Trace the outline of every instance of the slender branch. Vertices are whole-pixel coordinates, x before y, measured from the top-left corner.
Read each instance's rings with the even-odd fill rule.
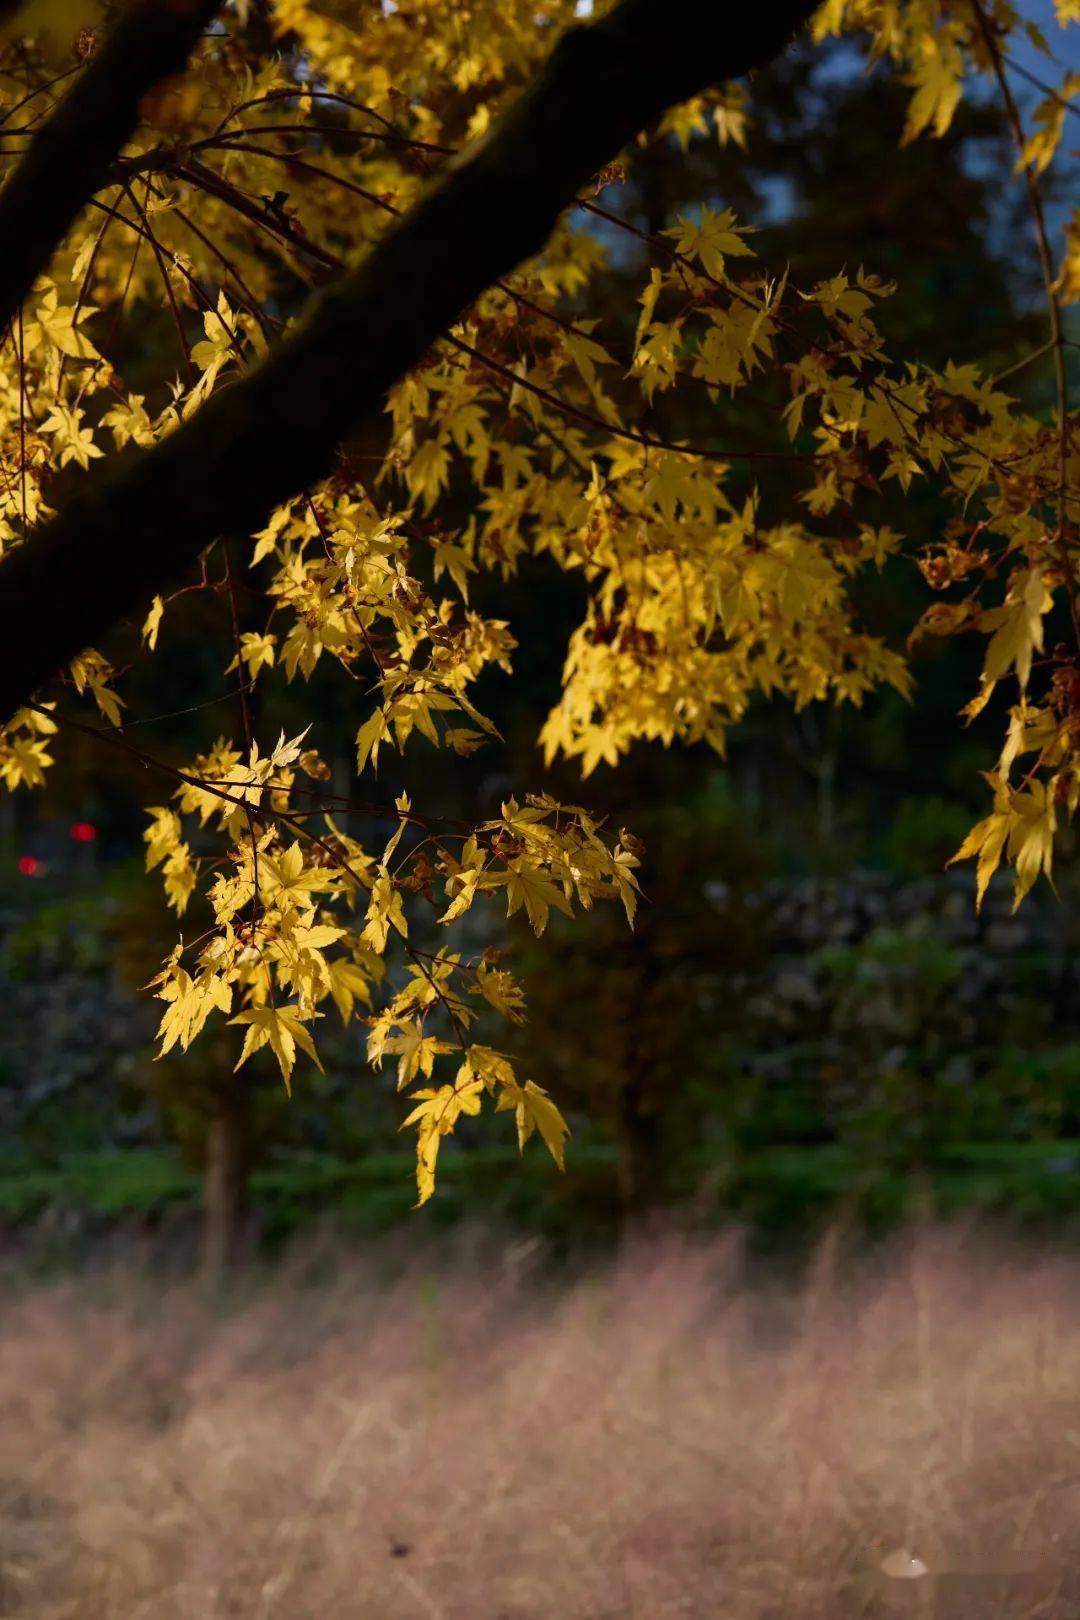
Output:
[[[150,243],[158,269],[160,278],[165,290],[180,353],[182,365],[188,388],[193,387],[198,377],[192,360],[191,347],[184,326],[183,320],[161,246],[150,225],[146,205],[139,203],[131,186],[127,184],[124,189],[132,206],[141,219],[145,234]],[[149,195],[149,182],[147,182],[147,195]]]
[[[190,149],[196,151],[214,148],[227,149],[229,144],[237,139],[266,134],[292,134],[299,135],[324,134],[337,140],[366,141],[426,152],[441,157],[453,155],[455,149],[447,146],[382,131],[359,130],[345,124],[317,124],[309,122],[296,124],[274,123],[259,125],[239,125],[233,130],[226,130],[193,142]]]
[[[687,455],[726,461],[786,460],[814,461],[815,454],[790,451],[706,448],[674,443],[606,422],[508,370],[496,359],[448,333],[444,341],[469,355],[494,375],[506,375],[516,386],[539,397],[561,413],[647,448],[678,450]],[[175,167],[168,152],[156,154],[160,167],[204,186],[271,235],[299,246],[311,259],[330,270],[343,271],[343,262],[327,249],[312,241],[299,227],[278,219],[230,182],[206,169],[186,176]],[[763,309],[759,300],[737,285],[720,280],[673,247],[665,238],[641,229],[586,197],[575,198],[576,207],[594,214],[654,248],[691,276],[702,278],[758,314]],[[219,149],[244,151],[281,162],[344,188],[398,219],[403,211],[387,200],[326,169],[269,148],[239,143]],[[515,302],[565,330],[595,342],[593,334],[581,331],[568,321],[522,294],[511,282],[501,278],[493,284]],[[917,408],[908,404],[886,383],[879,378],[871,385],[885,400],[898,424],[900,409],[915,417]],[[776,312],[776,325],[791,336],[798,335],[792,322]],[[942,428],[943,436],[959,449],[969,448],[966,440]],[[1007,459],[990,457],[988,464],[999,472],[1008,472]],[[1031,358],[1055,347],[1052,339]],[[820,347],[811,340],[809,348],[812,353]],[[1059,342],[1066,346],[1070,341],[1059,334]],[[1031,452],[1020,452],[1014,459],[1019,460]],[[715,392],[715,385],[703,384]]]
[[[1054,264],[1040,186],[1034,166],[1023,158],[1026,145],[1020,112],[1007,79],[1000,43],[982,8],[981,0],[972,0],[977,27],[990,59],[1012,133],[1020,154],[1036,239],[1049,319],[1049,346],[1053,348],[1058,436],[1057,522],[1054,545],[1063,574],[1076,646],[1080,653],[1080,603],[1077,599],[1076,571],[1069,548],[1067,521],[1069,427],[1063,322]]]
[[[106,182],[109,166],[136,130],[144,98],[159,82],[182,71],[198,38],[217,11],[221,0],[145,0],[119,18],[104,43],[54,112],[37,130],[16,171],[0,193],[0,239],[5,247],[0,259],[0,328],[6,328],[58,246],[94,193]]]
[[[76,64],[45,83],[32,88],[0,117],[0,132],[3,136],[32,133],[38,126],[38,121],[41,115],[34,115],[34,124],[20,128],[8,128],[8,122],[12,117],[40,95],[47,95],[60,84],[81,71],[81,64]]]
[[[599,168],[667,107],[771,59],[813,10],[813,0],[778,0],[751,9],[716,0],[622,0],[603,20],[565,32],[535,83],[480,142],[450,162],[423,198],[350,275],[321,294],[298,331],[241,380],[217,392],[191,419],[151,450],[122,453],[102,476],[89,479],[60,515],[0,565],[0,719],[7,717],[52,673],[187,566],[221,532],[253,532],[274,508],[329,473],[341,438],[383,404],[386,391],[416,364],[485,288],[542,247],[558,216]]]
[[[1076,116],[1080,116],[1080,107],[1006,53],[1001,53],[1003,62],[1006,67],[1068,112]]]
[[[254,937],[259,885],[255,821],[274,822],[287,827],[322,853],[335,868],[349,876],[359,892],[368,888],[361,875],[335,844],[312,832],[302,818],[307,812],[292,813],[261,801],[254,814],[247,797],[247,788],[254,785],[264,787],[268,797],[272,784],[240,784],[240,794],[232,793],[223,785],[172,766],[136,747],[120,734],[120,729],[91,726],[67,716],[58,716],[36,704],[30,704],[37,712],[69,729],[75,730],[135,759],[144,766],[183,784],[198,788],[244,811],[253,838],[253,933]],[[467,1048],[467,1029],[424,960],[438,960],[432,954],[416,946],[408,939],[407,928],[390,914],[387,919],[390,927],[446,1012],[462,1052]],[[402,819],[413,820],[397,812]]]
[[[997,389],[1006,380],[1037,360],[1055,348],[1054,338],[1050,338],[1045,342],[1027,353],[1021,358],[1001,372],[990,379],[990,388]]]
[[[813,454],[789,450],[749,449],[728,449],[696,446],[625,428],[562,398],[514,371],[491,355],[481,351],[465,341],[450,335],[446,338],[454,347],[549,405],[565,417],[579,420],[616,439],[638,444],[643,447],[663,451],[673,451],[688,457],[720,461],[738,460],[749,461],[813,461]]]

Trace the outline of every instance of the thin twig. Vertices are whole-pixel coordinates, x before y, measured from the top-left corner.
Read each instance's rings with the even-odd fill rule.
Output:
[[[1054,544],[1064,575],[1075,641],[1080,652],[1080,604],[1077,599],[1077,580],[1067,536],[1067,472],[1069,441],[1068,405],[1061,308],[1041,191],[1034,166],[1023,157],[1026,146],[1021,116],[1006,75],[999,42],[978,0],[972,0],[972,8],[998,84],[1011,130],[1020,154],[1035,233],[1048,311],[1050,332],[1049,346],[1053,348],[1058,429],[1058,462],[1057,525]]]

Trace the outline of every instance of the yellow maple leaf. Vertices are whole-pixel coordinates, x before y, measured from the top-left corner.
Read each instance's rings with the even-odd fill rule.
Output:
[[[269,1045],[279,1064],[287,1091],[291,1093],[291,1080],[297,1046],[312,1059],[321,1072],[321,1066],[313,1040],[303,1023],[321,1015],[295,1005],[254,1007],[246,1009],[229,1021],[234,1025],[248,1025],[242,1052],[234,1069],[239,1069],[253,1053]]]
[[[538,937],[546,928],[550,907],[554,907],[568,916],[573,916],[572,909],[562,890],[544,873],[519,859],[511,863],[507,882],[508,916],[512,916],[517,910],[524,906],[534,932]]]
[[[496,1107],[496,1112],[514,1108],[518,1132],[520,1150],[535,1130],[539,1132],[560,1170],[565,1170],[565,1141],[569,1134],[569,1128],[560,1111],[546,1092],[529,1080],[522,1087],[515,1082],[505,1084]]]

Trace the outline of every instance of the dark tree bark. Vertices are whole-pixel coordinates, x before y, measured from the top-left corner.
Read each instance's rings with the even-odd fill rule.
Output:
[[[564,33],[541,74],[481,143],[449,162],[437,183],[352,273],[319,295],[298,331],[237,383],[219,390],[187,423],[151,450],[125,453],[74,497],[59,515],[0,565],[0,721],[7,719],[47,678],[125,614],[142,607],[222,532],[251,533],[280,504],[329,473],[341,438],[383,403],[386,391],[411,368],[484,289],[543,245],[559,214],[599,169],[669,106],[773,58],[814,9],[813,0],[774,0],[753,8],[726,0],[622,0],[603,20]]]
[[[110,166],[136,129],[143,99],[158,83],[182,71],[197,40],[219,9],[220,0],[145,0],[121,17],[54,113],[33,137],[20,165],[0,193],[0,329],[5,331],[37,278],[46,268],[55,250],[93,194],[106,183]]]

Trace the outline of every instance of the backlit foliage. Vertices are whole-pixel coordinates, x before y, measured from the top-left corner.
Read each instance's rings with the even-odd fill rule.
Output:
[[[357,793],[335,798],[314,736],[257,738],[238,700],[234,728],[202,759],[158,767],[173,785],[150,812],[146,857],[180,918],[198,890],[209,900],[211,927],[179,943],[152,984],[163,1004],[161,1050],[186,1049],[212,1019],[237,1025],[237,1067],[267,1046],[289,1085],[300,1056],[317,1064],[320,1019],[366,1020],[368,1054],[409,1091],[421,1200],[431,1194],[440,1139],[485,1105],[514,1113],[521,1143],[536,1130],[561,1164],[566,1127],[553,1101],[486,1035],[490,1023],[510,1037],[526,1011],[513,972],[456,926],[475,907],[523,913],[539,935],[551,916],[610,899],[635,912],[636,841],[540,794],[473,828],[441,821],[434,806],[376,802],[379,760],[418,741],[468,755],[498,733],[473,700],[476,680],[490,665],[511,673],[515,643],[509,624],[469,605],[474,576],[510,577],[524,556],[540,554],[587,585],[588,608],[567,649],[562,693],[541,731],[543,753],[577,761],[584,776],[641,742],[706,743],[718,751],[756,697],[858,704],[883,684],[913,695],[907,656],[860,625],[851,587],[894,555],[912,554],[936,593],[912,636],[981,635],[986,657],[968,717],[1001,689],[1010,709],[989,812],[957,854],[976,858],[978,897],[1002,860],[1014,867],[1017,901],[1051,865],[1056,828],[1080,802],[1080,676],[1075,582],[1078,456],[1065,396],[1060,304],[1080,295],[1080,215],[1069,225],[1060,264],[1044,231],[1037,179],[1054,158],[1080,78],[1048,86],[1028,128],[1010,92],[1009,53],[1018,30],[1044,43],[1005,1],[827,0],[812,25],[817,36],[850,31],[872,57],[888,57],[912,91],[904,140],[941,136],[968,87],[1004,95],[1044,257],[1059,398],[1053,416],[1025,413],[1000,379],[886,352],[877,321],[891,288],[855,263],[813,286],[756,257],[754,236],[720,207],[703,207],[654,237],[621,218],[619,188],[637,153],[623,154],[561,223],[541,256],[486,292],[389,398],[387,452],[377,466],[343,459],[333,479],[278,510],[260,534],[210,548],[193,589],[221,589],[221,669],[241,692],[334,665],[356,721]],[[436,0],[233,0],[185,78],[149,96],[140,133],[28,302],[0,358],[0,546],[13,547],[51,506],[51,487],[129,445],[152,445],[272,344],[298,285],[324,283],[408,209],[445,156],[485,132],[579,12],[572,0],[486,0],[467,8]],[[0,68],[5,168],[96,42],[97,6],[38,0],[9,25]],[[19,712],[0,739],[0,776],[9,788],[37,786],[87,699],[123,748],[124,684],[98,650],[74,662],[66,688]],[[674,391],[719,404],[779,377],[789,400],[772,444],[670,441],[654,428],[657,402]],[[112,334],[130,311],[164,302],[176,331],[176,369],[138,392],[109,361]],[[729,85],[670,112],[649,141],[744,141],[753,91]],[[954,512],[935,545],[921,552],[874,513],[879,490],[932,483]],[[631,246],[643,264],[636,332],[608,320],[598,290],[610,254]],[[243,629],[227,610],[238,574],[266,603],[262,629]],[[156,598],[142,631],[146,657],[168,645],[171,601]],[[766,497],[778,465],[802,479],[796,503],[778,517]],[[426,908],[447,934],[435,952],[417,945],[413,920]],[[343,810],[394,830],[362,844],[342,830]],[[1078,20],[1074,0],[1058,0],[1061,25]]]

